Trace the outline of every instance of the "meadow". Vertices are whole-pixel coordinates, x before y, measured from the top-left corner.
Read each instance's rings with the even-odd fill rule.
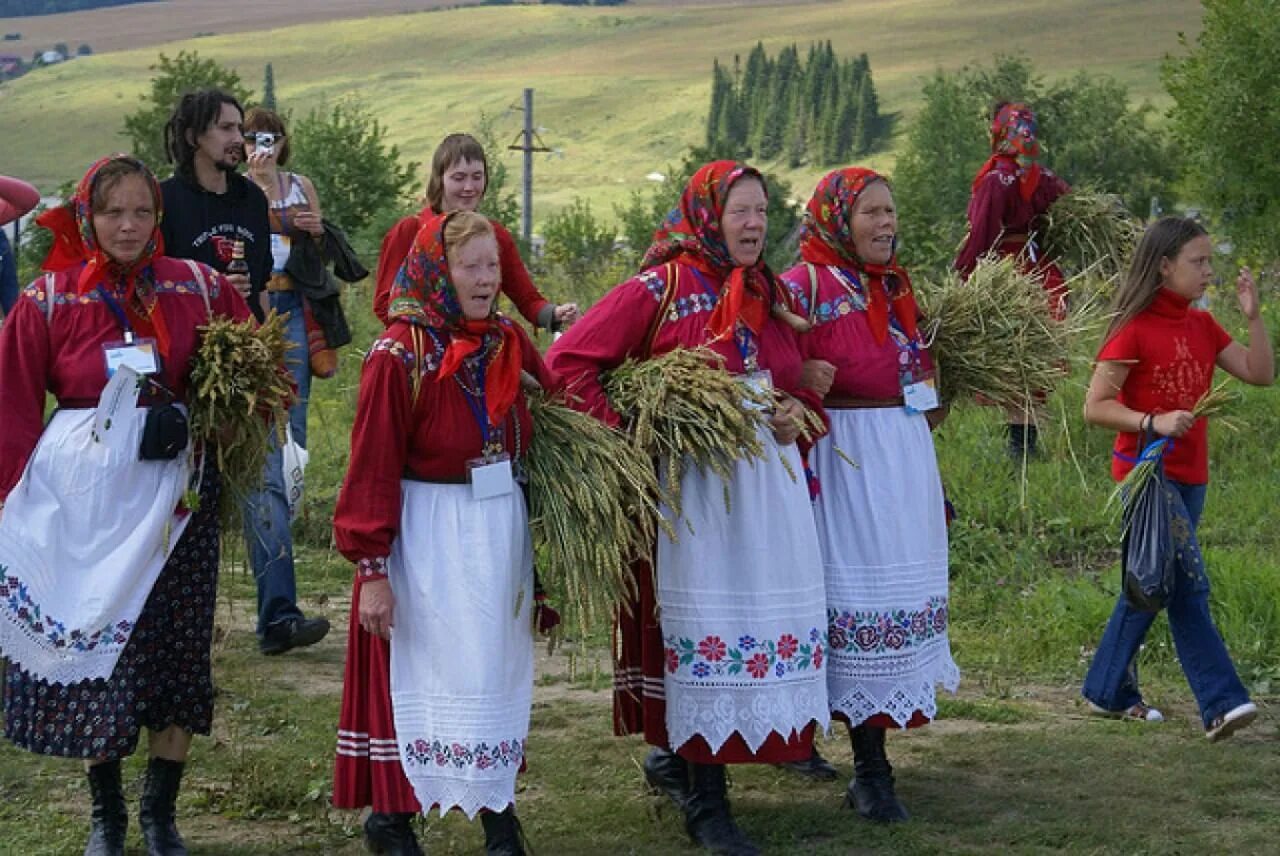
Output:
[[[1219,746],[1205,740],[1164,619],[1158,619],[1142,658],[1144,694],[1169,720],[1155,727],[1089,717],[1078,695],[1079,682],[1117,594],[1119,523],[1108,504],[1110,434],[1083,426],[1080,413],[1090,342],[1079,342],[1080,366],[1045,408],[1044,458],[1023,464],[1006,458],[1000,413],[966,404],[957,407],[935,436],[945,486],[960,515],[951,528],[952,645],[964,677],[957,697],[944,696],[934,726],[889,738],[901,795],[914,817],[906,826],[874,828],[840,806],[845,781],[814,785],[772,768],[734,769],[730,795],[741,823],[769,854],[1270,852],[1280,811],[1277,705],[1280,700],[1280,530],[1275,525],[1280,422],[1274,390],[1247,390],[1229,413],[1238,430],[1212,430],[1212,485],[1200,533],[1213,586],[1213,614],[1263,714],[1254,726]],[[565,154],[537,161],[540,212],[584,194],[603,212],[699,139],[711,59],[746,52],[758,37],[769,46],[830,36],[840,51],[868,50],[885,110],[912,111],[922,75],[1007,51],[1040,49],[1036,68],[1053,76],[1084,70],[1114,74],[1140,95],[1160,99],[1157,62],[1198,19],[1195,2],[946,3],[939,0],[655,6],[573,9],[559,7],[475,8],[212,37],[181,44],[233,66],[257,89],[263,61],[273,61],[281,102],[299,112],[328,99],[357,96],[389,127],[393,139],[419,160],[441,135],[491,112],[514,134],[519,116],[502,113],[526,84],[537,87],[543,136]],[[357,333],[336,378],[314,384],[310,418],[311,456],[305,509],[296,529],[302,608],[329,617],[336,629],[319,646],[272,659],[259,656],[253,635],[254,588],[234,539],[228,545],[215,645],[217,712],[212,738],[197,738],[179,806],[179,824],[195,854],[363,853],[358,815],[328,806],[352,569],[331,547],[329,520],[344,468],[363,350],[376,334],[367,282],[344,296]],[[647,748],[639,740],[610,737],[608,628],[597,629],[538,659],[529,771],[521,780],[517,804],[535,852],[546,854],[693,854],[671,809],[643,789],[639,766]],[[156,47],[83,59],[0,87],[0,170],[56,184],[104,150],[145,86]],[[79,853],[87,827],[88,795],[78,763],[28,756],[0,742],[0,854]],[[479,853],[481,831],[458,816],[419,820],[419,834],[431,854]],[[1214,312],[1233,334],[1243,330],[1230,290],[1212,293]],[[852,772],[848,743],[836,731],[821,744],[846,777]],[[1264,279],[1264,313],[1275,336],[1280,288]],[[601,286],[578,283],[555,296],[591,303]],[[134,757],[125,769],[129,799],[135,806],[142,763]],[[815,176],[802,169],[788,176],[802,193]],[[134,821],[129,846],[141,846]]]
[[[138,49],[104,53],[38,71],[0,86],[0,168],[51,191],[105,152],[123,146],[122,117],[136,109],[159,51],[195,50],[235,70],[260,95],[264,64],[273,63],[279,105],[299,115],[318,105],[351,98],[380,120],[407,159],[424,162],[445,133],[475,128],[482,113],[495,117],[499,141],[513,140],[522,122],[516,106],[525,87],[536,89],[535,115],[545,143],[557,151],[536,157],[535,218],[540,219],[580,195],[606,216],[655,170],[663,172],[702,139],[713,58],[729,64],[761,40],[772,54],[785,44],[829,39],[842,57],[868,52],[883,111],[911,115],[918,102],[921,83],[932,71],[988,62],[995,53],[1028,52],[1040,73],[1059,78],[1080,70],[1109,74],[1130,86],[1135,97],[1164,102],[1158,74],[1158,60],[1179,50],[1177,34],[1197,32],[1200,12],[1197,0],[1142,0],[1120,4],[1103,0],[995,0],[978,4],[936,0],[838,0],[834,2],[645,4],[605,7],[523,6],[479,7],[302,24],[293,27],[219,35],[156,45],[140,33]],[[791,181],[797,195],[807,193],[822,170],[764,163]],[[869,158],[870,165],[884,169],[892,164],[893,146]],[[175,14],[160,3],[136,7],[155,15]],[[518,169],[519,154],[503,151],[507,164]]]
[[[1200,534],[1214,588],[1213,610],[1242,675],[1263,711],[1258,724],[1220,745],[1206,742],[1164,620],[1158,620],[1141,659],[1145,694],[1169,719],[1153,727],[1089,717],[1078,695],[1078,685],[1118,590],[1118,521],[1105,504],[1113,486],[1107,475],[1110,434],[1084,427],[1080,418],[1084,365],[1045,411],[1044,458],[1021,465],[1006,458],[1000,416],[989,409],[960,404],[935,436],[946,490],[960,513],[951,529],[952,645],[964,677],[957,697],[942,696],[938,723],[890,739],[901,795],[915,817],[909,825],[875,828],[839,806],[844,783],[812,784],[770,767],[735,769],[731,793],[740,821],[766,852],[779,854],[1057,852],[1267,852],[1273,841],[1280,800],[1277,794],[1280,680],[1280,535],[1272,522],[1278,498],[1275,390],[1248,390],[1229,413],[1239,429],[1212,431],[1213,484]],[[362,354],[355,346],[344,351],[339,376],[313,386],[311,459],[305,510],[296,528],[302,608],[329,617],[336,629],[319,646],[268,660],[258,655],[253,634],[254,588],[234,539],[228,545],[214,645],[218,711],[212,738],[197,738],[179,806],[179,824],[195,854],[360,853],[360,815],[328,806],[352,569],[330,546],[329,520],[345,459]],[[529,772],[521,780],[517,803],[535,852],[562,854],[693,854],[670,807],[644,790],[639,766],[647,749],[640,740],[611,738],[608,629],[598,628],[553,653],[538,653]],[[78,763],[30,756],[0,742],[0,853],[47,854],[78,852],[87,828],[87,792]],[[419,834],[431,854],[479,853],[480,829],[453,815],[419,821]],[[375,336],[368,286],[356,286],[345,296],[362,346]],[[821,746],[848,777],[852,753],[835,731]],[[1230,330],[1241,332],[1231,294],[1215,294],[1214,310]],[[135,802],[142,765],[136,757],[125,768],[131,802]],[[1268,287],[1266,312],[1274,331],[1279,293]]]

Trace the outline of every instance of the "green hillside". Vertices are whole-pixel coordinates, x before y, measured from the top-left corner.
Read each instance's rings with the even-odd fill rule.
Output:
[[[538,216],[583,194],[602,212],[701,139],[713,57],[729,62],[761,39],[771,52],[788,43],[830,38],[839,55],[868,52],[884,110],[912,113],[923,77],[935,69],[986,61],[997,52],[1028,52],[1041,72],[1052,77],[1084,70],[1112,75],[1128,84],[1137,96],[1162,99],[1157,67],[1162,56],[1178,50],[1177,32],[1197,30],[1201,12],[1198,0],[955,2],[944,0],[843,0],[816,3],[578,8],[551,6],[492,7],[400,15],[177,42],[162,48],[167,53],[194,49],[235,69],[258,92],[265,62],[274,63],[279,103],[299,114],[328,99],[355,98],[382,120],[406,155],[423,162],[444,133],[473,128],[481,112],[496,114],[499,137],[514,137],[521,121],[518,112],[506,112],[527,85],[537,89],[537,120],[547,144],[561,151],[536,160]],[[0,171],[31,179],[47,190],[79,174],[94,158],[125,144],[118,134],[123,115],[135,109],[160,48],[93,56],[39,71],[0,87]],[[790,172],[798,192],[807,192],[819,170]],[[891,165],[890,152],[871,159],[879,167]],[[514,166],[516,153],[503,153]]]

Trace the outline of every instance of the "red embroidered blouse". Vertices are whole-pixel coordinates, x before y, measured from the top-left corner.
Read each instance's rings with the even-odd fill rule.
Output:
[[[609,406],[598,375],[621,364],[627,357],[639,357],[666,288],[666,264],[646,270],[612,289],[550,347],[547,354],[548,365],[563,378],[566,387],[583,400],[582,408],[610,425],[617,426],[621,417]],[[657,356],[680,347],[693,347],[707,343],[706,325],[717,302],[721,283],[689,265],[675,263],[679,270],[677,288],[668,312],[655,337],[650,356]],[[769,316],[759,337],[757,358],[758,368],[770,371],[774,385],[794,395],[821,415],[820,401],[811,391],[798,389],[802,358],[795,333],[781,321]],[[744,373],[744,358],[734,340],[721,340],[709,346],[724,358],[726,370],[736,374]]]
[[[83,407],[97,400],[107,381],[103,345],[122,340],[122,331],[114,315],[96,291],[77,297],[75,287],[81,267],[54,274],[52,294],[47,291],[43,275],[26,288],[0,331],[0,413],[4,414],[4,430],[0,432],[0,501],[6,498],[21,476],[43,430],[46,390],[62,403]],[[185,261],[160,256],[153,261],[158,304],[170,337],[170,350],[164,359],[158,380],[180,399],[185,398],[191,358],[200,342],[197,327],[207,323],[208,315],[200,288]],[[202,265],[209,288],[210,310],[216,315],[244,320],[251,316],[246,302],[221,274]],[[52,317],[47,316],[49,301],[53,301]]]
[[[449,337],[446,332],[420,330],[424,354],[414,353],[413,326],[398,320],[374,343],[367,356],[361,378],[348,469],[335,511],[334,529],[339,552],[366,571],[378,569],[390,551],[401,524],[401,479],[406,477],[427,481],[464,481],[467,461],[481,456],[483,449],[481,430],[456,375],[442,380],[437,373]],[[502,428],[507,451],[515,458],[527,450],[533,428],[524,395],[521,391]],[[505,319],[518,332],[523,368],[548,389],[558,388],[556,377],[547,368],[531,341],[520,327]],[[416,404],[411,397],[411,369],[421,357],[423,374]]]
[[[891,318],[889,334],[883,342],[876,342],[865,313],[866,297],[855,271],[820,265],[813,266],[817,284],[816,303],[813,299],[808,265],[799,264],[781,276],[805,315],[814,325],[814,329],[798,338],[804,359],[823,359],[836,366],[836,374],[829,395],[850,398],[884,400],[902,396],[901,371],[904,367],[912,374],[912,382],[929,376],[933,368],[930,356],[917,339],[913,349],[895,319]]]
[[[1017,164],[1013,158],[1001,158],[991,172],[987,173],[972,194],[968,207],[969,233],[955,261],[955,268],[967,278],[980,258],[994,249],[1001,236],[1026,236],[1035,230],[1037,219],[1044,214],[1058,197],[1070,191],[1069,184],[1049,170],[1042,167],[1037,185],[1029,200],[1023,198],[1019,185]]]

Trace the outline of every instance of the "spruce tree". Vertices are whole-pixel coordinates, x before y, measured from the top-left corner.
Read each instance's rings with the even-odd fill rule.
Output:
[[[265,66],[262,105],[268,109],[275,111],[277,110],[274,75],[272,63],[268,62]]]

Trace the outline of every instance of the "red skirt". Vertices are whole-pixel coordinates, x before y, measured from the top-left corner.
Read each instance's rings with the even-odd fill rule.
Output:
[[[642,734],[649,745],[671,750],[665,722],[664,657],[661,627],[658,621],[650,562],[639,562],[632,566],[639,594],[630,611],[619,610],[614,633],[614,682],[613,705],[614,732],[618,735]],[[736,731],[714,754],[703,737],[696,736],[675,751],[690,762],[703,764],[776,763],[807,760],[812,752],[815,723],[811,723],[799,732],[794,732],[786,739],[773,732],[754,754]]]
[[[356,578],[353,590],[333,786],[333,805],[338,808],[356,809],[370,806],[378,813],[419,813],[421,808],[410,784],[404,775],[395,734],[390,687],[390,646],[386,641],[365,631],[359,623],[358,608],[362,579]]]

